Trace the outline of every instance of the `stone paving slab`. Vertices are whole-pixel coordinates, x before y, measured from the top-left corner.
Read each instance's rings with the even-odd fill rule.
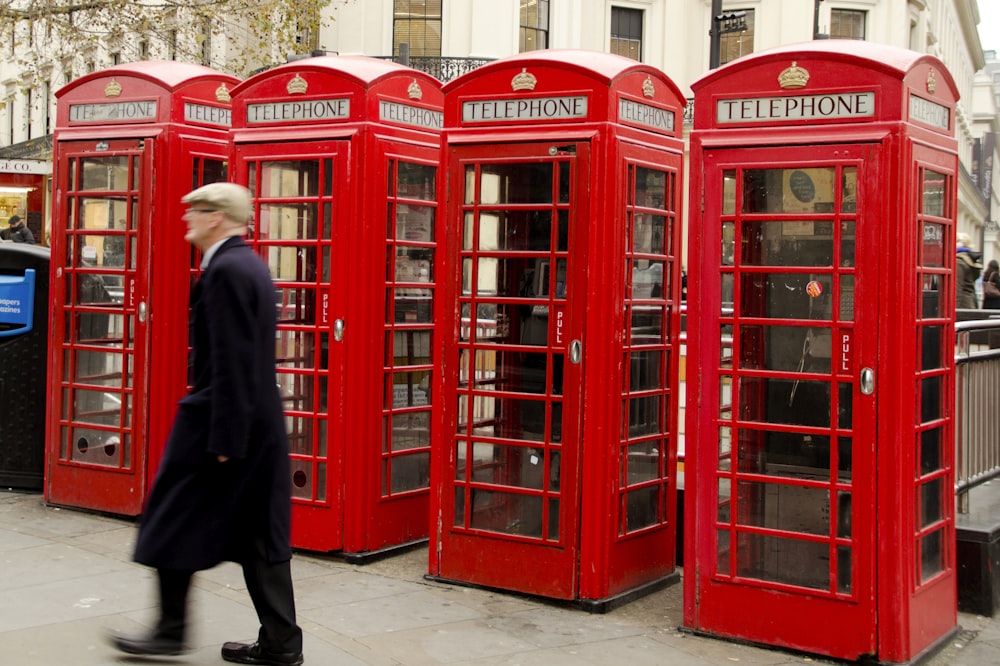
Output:
[[[833,664],[823,658],[710,638],[679,631],[683,613],[681,584],[672,585],[603,614],[591,614],[565,605],[518,595],[426,580],[426,548],[419,547],[364,565],[349,564],[332,556],[296,553],[292,565],[300,623],[304,631],[306,663],[315,666],[606,666],[611,663],[632,666],[677,666]],[[0,492],[0,664],[16,666],[95,666],[133,664],[221,665],[220,644],[227,640],[252,640],[258,624],[238,566],[228,563],[195,576],[193,590],[189,655],[152,661],[118,654],[106,643],[107,630],[138,631],[149,626],[155,618],[154,573],[130,561],[136,526],[131,521],[44,505],[39,495]],[[961,631],[925,664],[932,666],[976,666],[1000,663],[1000,620],[960,613]]]

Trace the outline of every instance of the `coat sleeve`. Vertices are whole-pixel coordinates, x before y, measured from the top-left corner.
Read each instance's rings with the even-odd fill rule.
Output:
[[[210,394],[210,419],[207,449],[210,453],[238,459],[246,457],[250,427],[254,416],[254,399],[258,391],[255,369],[260,361],[255,355],[260,346],[255,339],[259,329],[254,312],[253,291],[248,280],[243,280],[239,271],[232,266],[221,266],[214,273],[211,288],[204,291],[205,306],[211,363]]]

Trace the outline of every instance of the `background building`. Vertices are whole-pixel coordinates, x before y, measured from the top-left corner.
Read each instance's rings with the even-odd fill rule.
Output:
[[[990,168],[995,158],[1000,71],[994,53],[988,63],[976,31],[980,18],[977,0],[649,0],[337,0],[296,3],[304,8],[298,17],[285,16],[288,3],[245,1],[228,5],[241,16],[214,14],[196,3],[177,2],[169,20],[155,30],[135,34],[108,28],[107,38],[88,40],[86,47],[68,51],[47,40],[39,25],[2,13],[11,46],[0,54],[0,188],[4,188],[5,160],[49,159],[55,90],[76,76],[124,61],[152,58],[189,60],[241,77],[267,66],[315,52],[392,58],[447,81],[486,62],[522,51],[544,48],[578,48],[617,53],[659,67],[685,91],[714,65],[775,46],[821,38],[863,39],[933,54],[947,65],[961,92],[955,125],[961,162],[959,229],[984,242],[987,259],[1000,255],[995,225],[989,221],[997,209],[996,176]],[[268,46],[247,50],[261,42],[253,27],[258,14],[281,17],[282,40],[264,40]]]

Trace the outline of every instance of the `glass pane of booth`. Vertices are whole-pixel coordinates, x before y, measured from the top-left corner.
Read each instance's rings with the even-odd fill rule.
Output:
[[[61,376],[63,382],[60,437],[63,457],[73,462],[126,469],[131,466],[132,392],[135,386],[135,309],[125,310],[126,280],[135,280],[136,223],[141,156],[119,148],[120,154],[76,157],[67,160],[68,182],[62,231],[66,287],[60,318],[62,325]]]
[[[384,379],[381,484],[381,494],[385,496],[429,489],[431,383],[433,347],[433,304],[435,292],[435,228],[437,219],[436,192],[437,166],[404,160],[388,159],[386,239],[386,310],[384,324]]]
[[[561,539],[558,516],[561,468],[563,368],[564,351],[551,349],[556,326],[571,295],[567,279],[569,220],[564,179],[568,176],[567,161],[555,160],[541,162],[481,163],[465,169],[465,210],[461,243],[462,286],[460,304],[459,367],[454,528],[481,530],[551,541]]]
[[[722,172],[721,207],[721,365],[727,374],[719,376],[719,462],[717,574],[811,589],[814,593],[844,594],[853,589],[851,510],[853,403],[854,377],[840,374],[853,334],[857,166],[819,166],[733,169]]]

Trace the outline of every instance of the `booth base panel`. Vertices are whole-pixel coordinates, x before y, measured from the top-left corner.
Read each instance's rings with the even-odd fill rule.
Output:
[[[428,543],[427,537],[400,544],[389,546],[379,550],[360,552],[349,552],[343,551],[339,553],[343,560],[349,564],[364,565],[395,555],[410,551],[419,547],[426,547]]]
[[[918,666],[925,663],[943,651],[961,631],[961,627],[957,626],[946,634],[908,661],[902,662],[880,660],[876,657],[867,657],[854,662],[842,662],[878,666]],[[771,651],[779,650],[791,655],[800,655],[807,657],[806,662],[815,657],[825,660],[830,658],[825,655],[807,653],[766,644],[698,630],[683,625],[679,627],[679,631],[683,633],[730,642],[736,644],[752,646]]]
[[[456,580],[428,574],[423,575],[426,580],[465,587],[494,591],[570,608],[577,608],[593,614],[604,614],[633,601],[677,583],[680,581],[680,572],[676,570],[667,575],[618,594],[602,599],[584,599],[564,600],[534,595],[502,588],[480,585],[466,581]]]
[[[958,598],[958,607],[960,611],[992,617],[1000,606],[1000,482],[977,486],[971,490],[969,498],[970,512],[966,514],[958,514],[956,521],[956,555]]]

